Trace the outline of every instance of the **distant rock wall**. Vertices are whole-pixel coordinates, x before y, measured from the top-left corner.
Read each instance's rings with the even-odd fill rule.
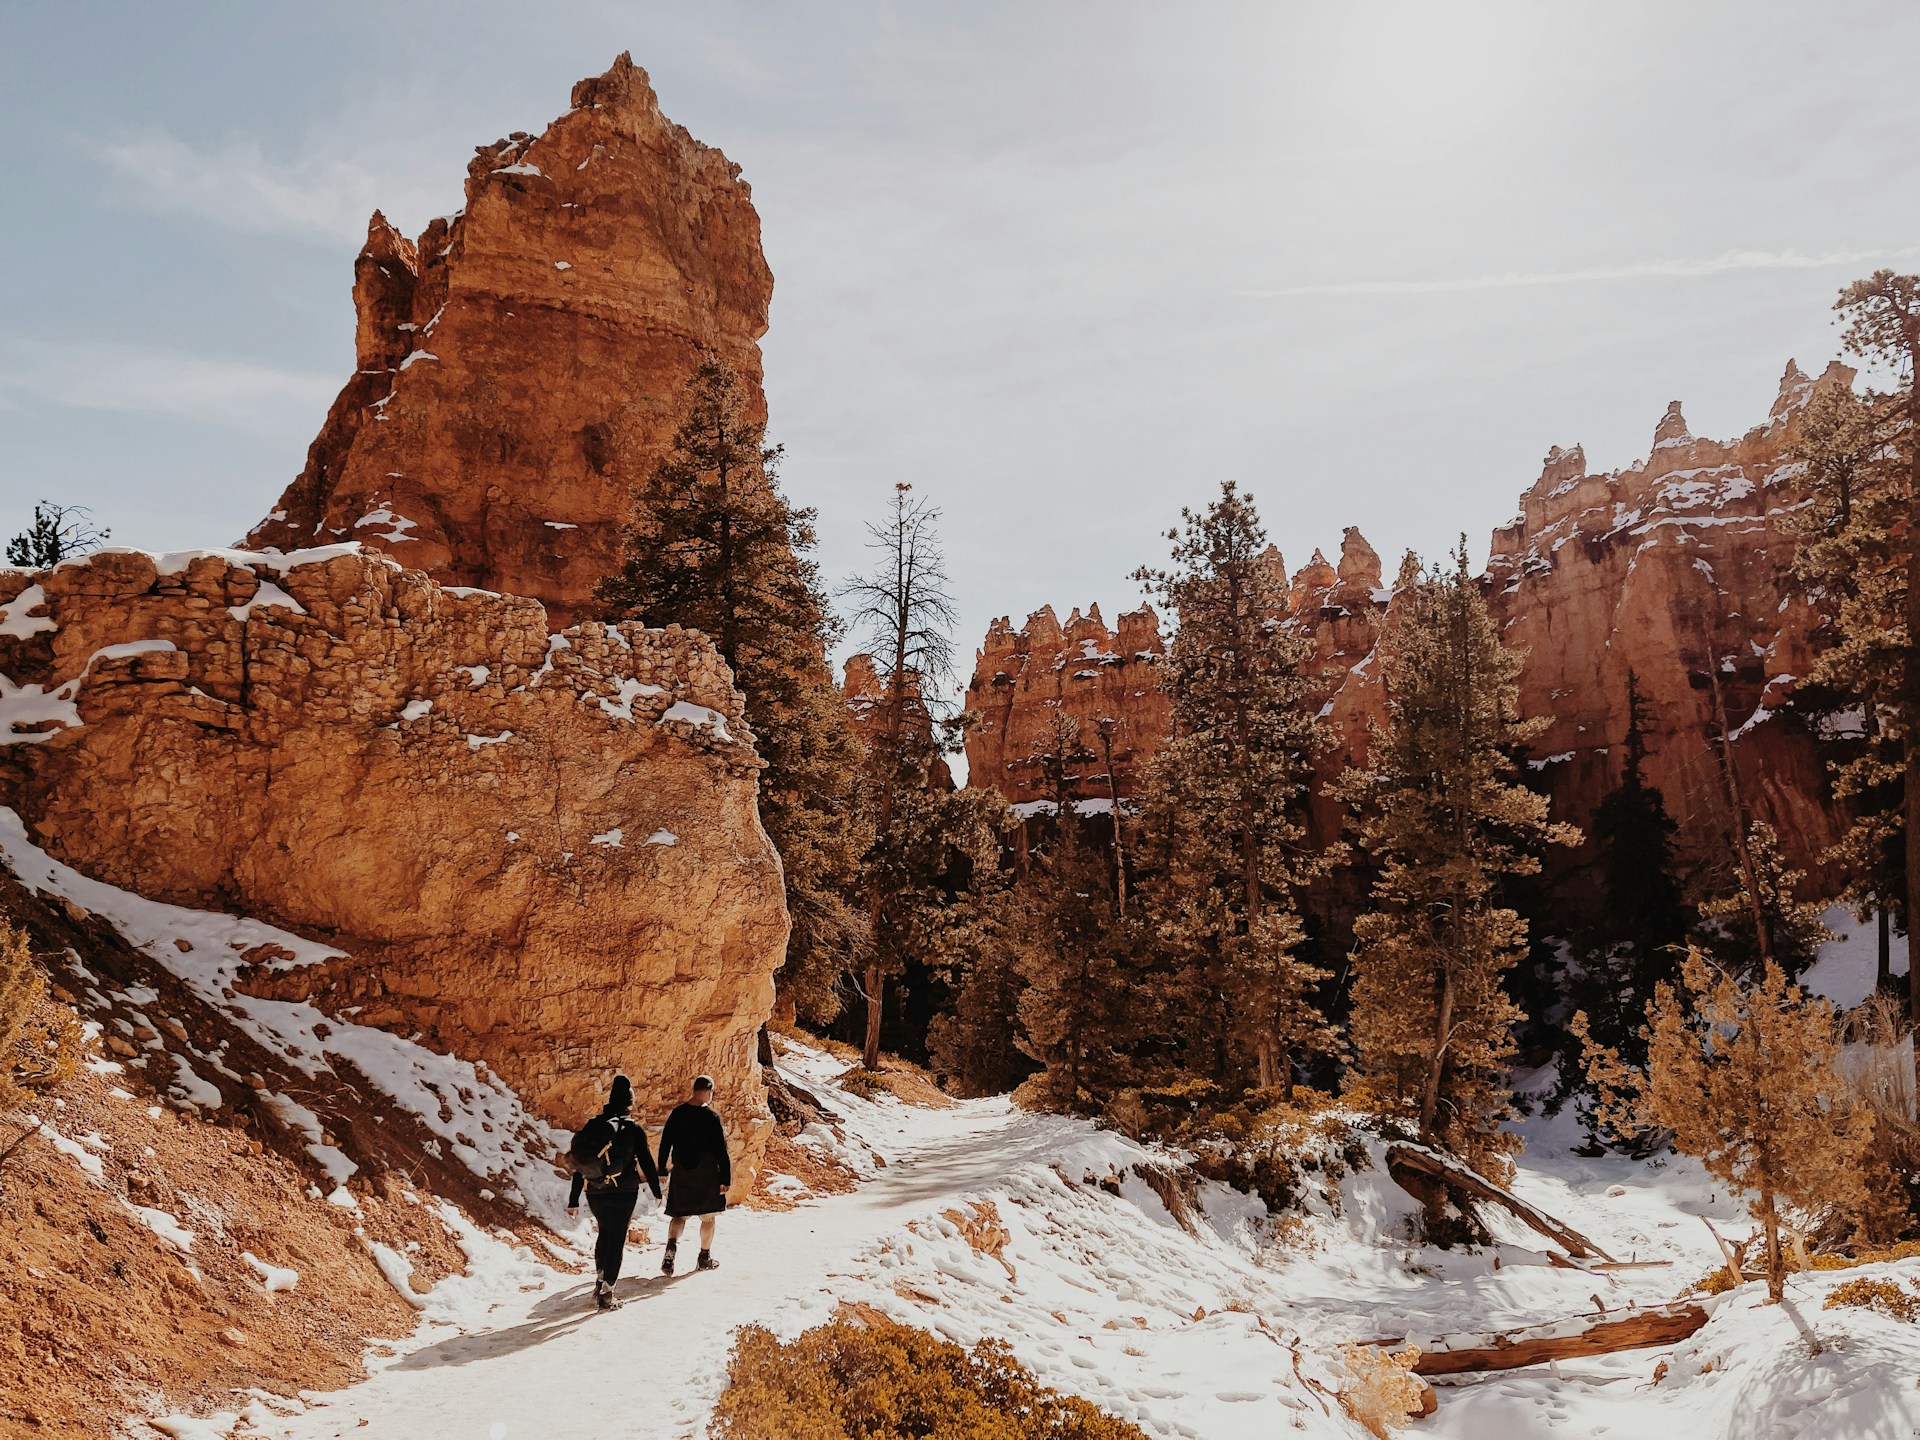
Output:
[[[1032,804],[1049,796],[1039,758],[1048,751],[1053,713],[1064,713],[1080,722],[1082,745],[1099,757],[1101,726],[1110,729],[1116,785],[1124,797],[1138,789],[1139,769],[1169,727],[1169,699],[1160,687],[1159,667],[1165,655],[1157,618],[1150,606],[1120,616],[1117,629],[1108,630],[1096,604],[1084,615],[1076,608],[1063,628],[1050,606],[1037,611],[1016,631],[1005,616],[994,621],[978,654],[965,702],[982,720],[966,741],[970,784],[995,786],[1014,804]],[[1103,759],[1093,759],[1078,767],[1073,787],[1076,798],[1099,801],[1109,798]]]
[[[1515,521],[1495,531],[1484,586],[1506,643],[1524,650],[1521,708],[1553,720],[1528,760],[1560,818],[1583,824],[1620,775],[1617,748],[1627,728],[1627,672],[1635,673],[1647,706],[1648,778],[1662,789],[1693,864],[1723,853],[1729,810],[1712,740],[1718,731],[1709,676],[1717,676],[1745,800],[1776,825],[1794,862],[1813,870],[1842,825],[1814,739],[1786,701],[1809,667],[1819,614],[1788,582],[1795,544],[1780,518],[1802,499],[1787,452],[1805,406],[1819,384],[1852,384],[1853,372],[1835,363],[1816,381],[1789,363],[1768,419],[1731,443],[1693,437],[1676,401],[1657,424],[1650,458],[1614,473],[1589,475],[1581,448],[1551,450]],[[1131,755],[1121,789],[1128,794],[1166,729],[1168,711],[1151,660],[1163,647],[1152,612],[1135,612],[1132,636],[1108,638],[1095,617],[1061,628],[1044,608],[1019,632],[996,620],[980,651],[967,696],[985,722],[969,746],[971,783],[996,785],[1014,802],[1037,798],[1031,757],[1049,708],[1126,717]],[[1377,645],[1396,617],[1377,553],[1350,527],[1337,566],[1318,551],[1290,580],[1287,621],[1314,644],[1313,668],[1325,689],[1320,711],[1339,741],[1322,766],[1330,774],[1365,755],[1369,722],[1386,718]],[[1329,838],[1339,827],[1339,808],[1323,794],[1315,802],[1316,829]]]
[[[714,1074],[749,1174],[763,1146],[768,1119],[753,1039],[770,1008],[787,932],[780,864],[756,816],[756,755],[727,666],[700,635],[589,622],[552,635],[537,601],[443,587],[379,554],[343,546],[299,554],[105,552],[34,576],[0,571],[0,801],[23,815],[34,842],[85,874],[154,899],[256,917],[345,951],[345,958],[289,968],[258,954],[240,987],[250,993],[304,1000],[493,1067],[540,1115],[569,1128],[598,1106],[610,1075],[624,1070],[653,1119],[702,1071]]]
[[[606,74],[575,86],[570,109],[537,138],[523,133],[480,147],[468,167],[465,207],[409,242],[376,211],[355,269],[357,368],[335,402],[299,476],[244,543],[257,550],[360,540],[443,582],[538,598],[557,628],[591,614],[593,585],[614,567],[632,486],[653,474],[681,420],[683,384],[706,355],[718,357],[743,377],[754,418],[764,419],[758,339],[766,330],[772,279],[761,252],[759,220],[737,166],[663,117],[646,75],[623,54]]]

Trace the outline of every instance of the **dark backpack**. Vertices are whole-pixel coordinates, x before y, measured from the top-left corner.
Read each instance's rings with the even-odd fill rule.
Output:
[[[630,1146],[621,1144],[623,1137],[621,1127],[605,1116],[597,1116],[573,1136],[569,1151],[573,1168],[589,1182],[609,1182],[625,1170],[631,1162]]]

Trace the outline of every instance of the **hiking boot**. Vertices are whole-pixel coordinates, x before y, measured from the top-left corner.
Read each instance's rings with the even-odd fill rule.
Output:
[[[671,1276],[674,1272],[677,1247],[676,1242],[670,1240],[666,1245],[661,1265],[661,1273]]]
[[[598,1280],[595,1287],[595,1302],[597,1310],[610,1311],[619,1308],[622,1302],[615,1298],[612,1285],[603,1280]]]
[[[709,1252],[702,1249],[697,1258],[697,1269],[705,1271],[717,1270],[718,1265]]]

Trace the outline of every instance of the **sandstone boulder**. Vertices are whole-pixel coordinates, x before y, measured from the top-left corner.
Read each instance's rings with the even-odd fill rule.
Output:
[[[259,918],[342,951],[345,957],[288,969],[285,955],[250,955],[248,992],[301,1000],[490,1066],[540,1115],[569,1128],[597,1106],[612,1072],[631,1075],[644,1112],[656,1120],[698,1071],[715,1075],[749,1177],[768,1126],[753,1040],[771,1005],[787,932],[780,864],[756,816],[757,757],[728,668],[700,634],[589,622],[553,634],[537,601],[442,586],[378,553],[342,546],[294,554],[105,552],[35,576],[0,571],[0,801],[21,813],[33,841],[88,876],[154,899]]]

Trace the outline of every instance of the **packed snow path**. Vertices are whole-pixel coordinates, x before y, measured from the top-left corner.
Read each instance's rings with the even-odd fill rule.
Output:
[[[323,1400],[274,1432],[291,1440],[374,1439],[611,1440],[615,1437],[692,1437],[702,1434],[723,1382],[734,1329],[754,1321],[788,1334],[829,1316],[837,1300],[833,1278],[879,1238],[1002,1179],[1010,1169],[1053,1158],[1060,1138],[1058,1121],[1022,1114],[1000,1101],[909,1113],[911,1137],[876,1175],[853,1192],[784,1212],[738,1211],[721,1216],[714,1248],[719,1271],[696,1271],[697,1229],[691,1221],[673,1278],[658,1273],[666,1219],[644,1198],[641,1219],[653,1238],[647,1246],[631,1243],[618,1292],[624,1307],[605,1315],[592,1309],[591,1279],[563,1275],[529,1260],[477,1262],[473,1275],[441,1287],[469,1293],[449,1297],[439,1327],[430,1321],[425,1333],[459,1327],[378,1366],[371,1380]]]
[[[966,1344],[999,1336],[1048,1384],[1086,1396],[1160,1440],[1364,1440],[1331,1394],[1346,1379],[1338,1349],[1345,1340],[1484,1332],[1667,1299],[1714,1264],[1714,1243],[1701,1218],[1744,1234],[1741,1207],[1690,1163],[1578,1158],[1572,1117],[1533,1122],[1516,1189],[1620,1256],[1669,1262],[1661,1268],[1600,1275],[1554,1267],[1524,1233],[1476,1254],[1447,1254],[1406,1240],[1411,1201],[1375,1165],[1342,1176],[1337,1211],[1318,1198],[1277,1230],[1258,1203],[1218,1185],[1201,1185],[1184,1228],[1133,1166],[1163,1158],[1077,1120],[1021,1113],[1001,1099],[931,1110],[849,1096],[832,1085],[842,1062],[802,1048],[781,1060],[844,1119],[844,1154],[863,1175],[859,1189],[783,1212],[735,1212],[720,1219],[717,1273],[693,1271],[693,1235],[683,1242],[680,1275],[657,1273],[665,1221],[644,1201],[650,1244],[631,1243],[618,1312],[594,1312],[587,1278],[561,1272],[528,1249],[462,1227],[471,1269],[435,1288],[418,1334],[370,1362],[372,1378],[287,1416],[259,1401],[213,1422],[169,1422],[182,1440],[270,1436],[278,1440],[696,1440],[705,1433],[737,1326],[757,1322],[789,1337],[853,1301]],[[1461,1440],[1604,1436],[1612,1440],[1892,1440],[1920,1434],[1920,1374],[1909,1326],[1858,1311],[1823,1311],[1822,1296],[1841,1274],[1794,1276],[1786,1307],[1762,1307],[1754,1284],[1719,1301],[1709,1326],[1681,1345],[1443,1383],[1439,1412],[1407,1433]],[[1851,1271],[1871,1278],[1920,1279],[1920,1261]],[[982,1246],[978,1221],[1005,1241]]]

